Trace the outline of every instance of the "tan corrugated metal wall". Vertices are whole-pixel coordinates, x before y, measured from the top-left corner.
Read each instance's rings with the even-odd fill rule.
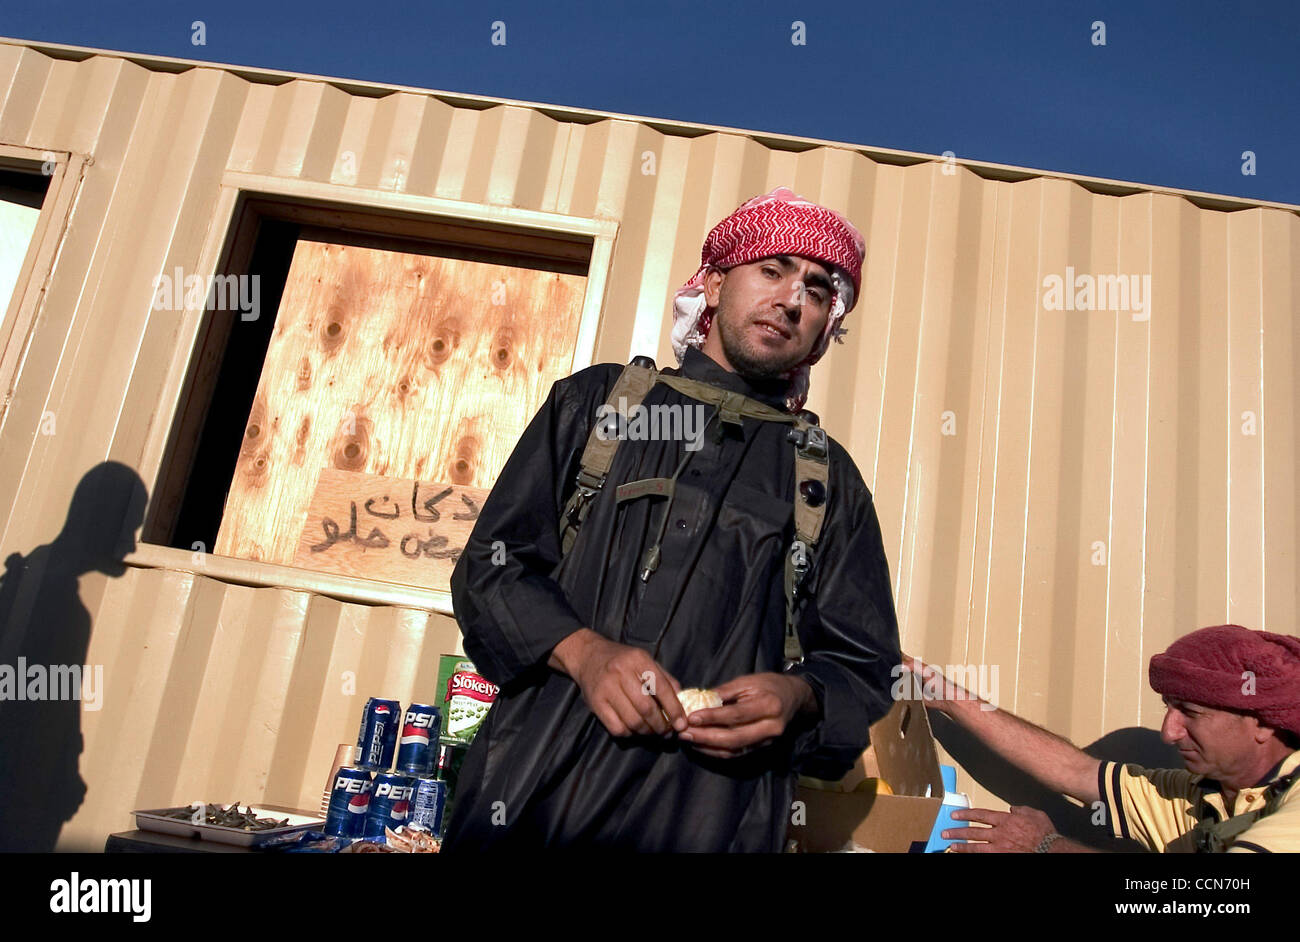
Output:
[[[905,649],[938,663],[998,665],[1000,703],[1084,745],[1121,726],[1158,726],[1162,708],[1145,684],[1145,661],[1181,632],[1225,620],[1294,634],[1298,595],[1294,442],[1300,429],[1295,361],[1300,347],[1300,218],[1289,208],[1144,190],[1108,196],[1096,181],[959,167],[892,153],[517,104],[472,103],[422,94],[200,66],[178,74],[106,54],[87,57],[0,43],[0,143],[92,155],[0,433],[0,549],[25,553],[52,537],[81,475],[106,458],[135,467],[150,488],[158,468],[145,466],[146,442],[172,419],[160,397],[165,367],[176,355],[177,316],[149,310],[154,275],[197,263],[225,171],[303,179],[618,222],[618,231],[593,361],[624,361],[637,351],[674,364],[666,333],[670,293],[695,270],[704,233],[743,199],[781,183],[847,214],[868,238],[862,295],[845,339],[814,372],[810,406],[854,456],[876,498],[893,574]],[[203,799],[313,803],[336,743],[349,739],[364,695],[429,695],[436,654],[453,650],[455,623],[437,612],[336,601],[290,588],[250,588],[191,573],[135,566],[122,577],[83,576],[80,593],[94,621],[88,660],[105,666],[104,709],[83,715],[86,802],[62,835],[60,847],[94,846],[135,807]],[[1150,275],[1149,320],[1121,311],[1045,310],[1044,277],[1077,273]],[[339,676],[357,671],[357,698],[341,693]],[[46,409],[58,419],[57,435],[37,434]],[[977,802],[997,801],[964,777]],[[344,153],[355,155],[355,175],[344,175]]]

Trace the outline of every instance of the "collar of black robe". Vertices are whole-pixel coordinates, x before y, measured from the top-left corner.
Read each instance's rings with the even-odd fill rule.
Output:
[[[680,375],[739,393],[784,412],[788,412],[785,402],[790,383],[779,379],[751,381],[737,373],[729,371],[697,348],[687,346],[680,369],[667,368],[663,372]]]

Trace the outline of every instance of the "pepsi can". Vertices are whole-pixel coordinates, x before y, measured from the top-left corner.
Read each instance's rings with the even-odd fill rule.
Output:
[[[443,835],[443,821],[447,795],[447,783],[432,777],[420,776],[414,780],[408,824],[411,828],[425,831],[440,839]]]
[[[338,770],[332,786],[324,830],[327,835],[359,839],[363,833],[373,783],[369,772],[362,769],[345,767]]]
[[[385,839],[385,828],[396,829],[406,823],[414,780],[411,776],[397,772],[381,772],[375,776],[374,785],[365,819],[363,837],[367,839]]]
[[[439,739],[441,724],[441,712],[437,706],[411,703],[405,712],[397,751],[396,770],[417,776],[432,774],[435,769],[437,756],[436,749]]]
[[[367,699],[358,736],[356,767],[376,771],[386,771],[392,767],[399,725],[401,721],[401,706],[398,701],[373,698]]]

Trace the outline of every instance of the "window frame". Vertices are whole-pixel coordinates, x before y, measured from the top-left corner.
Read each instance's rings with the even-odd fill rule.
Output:
[[[0,421],[2,423],[14,390],[35,324],[38,312],[66,231],[85,170],[93,162],[88,156],[66,151],[0,143],[0,169],[41,174],[44,166],[53,162],[45,197],[8,305],[0,324]]]
[[[350,215],[360,213],[376,221],[397,218],[411,224],[467,225],[483,230],[527,231],[542,239],[553,238],[590,245],[587,284],[570,373],[592,364],[599,321],[609,277],[618,225],[615,220],[591,219],[516,208],[463,202],[353,186],[229,171],[223,174],[211,221],[195,266],[187,269],[203,279],[247,266],[256,234],[257,215],[248,208],[249,201],[270,200],[277,208],[301,206],[318,212],[331,206]],[[353,602],[415,608],[453,615],[450,592],[318,572],[285,565],[227,557],[140,540],[123,561],[130,565],[192,572],[239,584],[288,588]],[[186,307],[160,395],[161,413],[169,418],[151,427],[139,470],[144,479],[153,482],[142,532],[148,533],[164,525],[159,511],[176,489],[174,474],[168,477],[166,494],[159,491],[167,449],[186,402],[202,357],[224,350],[224,340],[214,342],[210,335],[213,324],[206,309]],[[382,235],[393,234],[377,227],[369,231]]]

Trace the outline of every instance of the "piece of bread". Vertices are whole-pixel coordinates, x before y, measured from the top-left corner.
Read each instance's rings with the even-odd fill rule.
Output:
[[[685,712],[689,714],[701,709],[721,707],[723,703],[722,699],[713,689],[687,688],[678,692],[677,696]]]

